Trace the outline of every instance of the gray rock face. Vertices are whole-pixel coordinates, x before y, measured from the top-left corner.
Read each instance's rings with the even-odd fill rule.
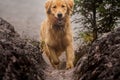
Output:
[[[46,65],[41,55],[41,53],[39,47],[39,43],[34,41],[21,39],[19,35],[19,34],[15,33],[17,32],[15,31],[13,26],[4,20],[0,18],[0,80],[43,80],[44,74],[44,72],[43,71]]]
[[[81,61],[81,58],[77,64],[75,72],[76,76],[77,74],[77,79],[74,80],[120,80],[120,28],[119,28],[109,34],[107,36],[95,41],[91,46],[89,51],[87,55],[87,58],[83,59],[82,60],[84,61]]]

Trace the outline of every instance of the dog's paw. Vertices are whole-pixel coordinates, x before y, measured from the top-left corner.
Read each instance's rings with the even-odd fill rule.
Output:
[[[56,64],[52,65],[54,69],[60,69],[60,64],[54,65]]]
[[[70,69],[74,67],[74,66],[72,62],[68,62],[67,64],[66,62],[66,69]]]

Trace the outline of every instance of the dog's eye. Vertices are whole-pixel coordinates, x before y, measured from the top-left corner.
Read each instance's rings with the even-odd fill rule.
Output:
[[[60,7],[64,8],[66,6],[63,5]]]
[[[56,6],[53,6],[53,8],[56,8]]]

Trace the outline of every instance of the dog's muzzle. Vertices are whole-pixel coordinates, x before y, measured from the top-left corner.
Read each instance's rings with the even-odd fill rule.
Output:
[[[57,24],[59,25],[63,25],[64,21],[63,16],[63,14],[59,12],[57,15]]]
[[[57,16],[58,18],[62,18],[63,14],[62,16],[62,13],[58,13]]]
[[[57,20],[57,24],[59,25],[63,25],[64,23],[64,19],[60,19],[62,18],[58,19]]]

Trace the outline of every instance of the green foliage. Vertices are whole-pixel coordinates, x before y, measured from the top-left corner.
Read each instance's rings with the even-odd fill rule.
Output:
[[[91,44],[93,40],[93,34],[90,32],[81,32],[80,35],[83,40],[84,40],[85,44]]]
[[[74,14],[76,14],[82,16],[82,18],[77,19],[76,22],[80,22],[81,21],[86,29],[87,29],[93,33],[93,38],[94,38],[93,40],[97,38],[99,34],[100,34],[111,31],[112,30],[117,26],[116,24],[117,22],[120,18],[120,0],[73,0],[75,1]]]

